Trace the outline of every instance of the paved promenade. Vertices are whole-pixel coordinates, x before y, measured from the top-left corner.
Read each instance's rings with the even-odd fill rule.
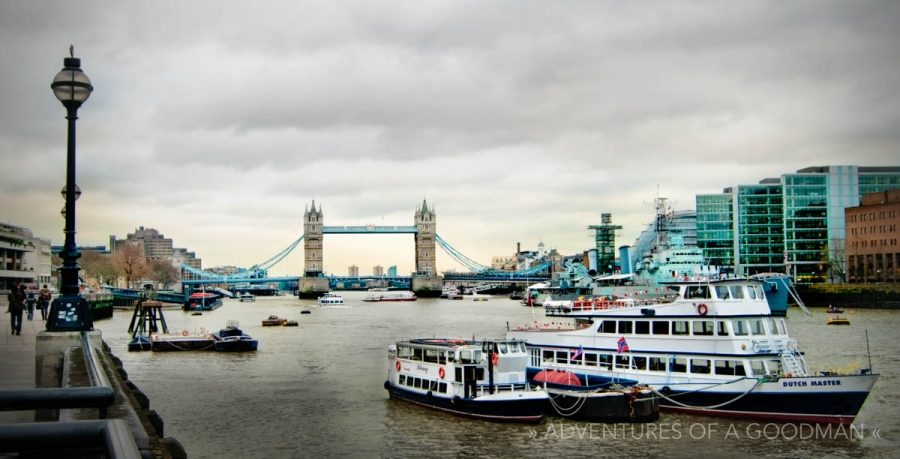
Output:
[[[40,317],[40,310],[35,311],[34,321],[27,320],[27,312],[23,314],[23,322],[21,335],[11,335],[10,315],[6,312],[8,305],[4,294],[0,300],[0,354],[0,389],[35,388],[35,342],[37,333],[44,330],[46,324]],[[27,422],[32,422],[34,417],[34,411],[14,412],[0,412],[0,424]]]

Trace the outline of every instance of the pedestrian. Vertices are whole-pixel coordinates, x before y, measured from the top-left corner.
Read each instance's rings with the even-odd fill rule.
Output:
[[[8,299],[9,305],[8,310],[11,319],[10,321],[13,335],[21,335],[22,317],[26,301],[25,288],[24,284],[18,284],[8,295]]]
[[[46,321],[47,317],[48,309],[51,298],[51,294],[46,283],[39,292],[38,302],[41,312],[42,320]]]
[[[33,315],[35,307],[37,301],[35,297],[33,292],[28,292],[26,296],[27,317],[29,321],[33,321]]]

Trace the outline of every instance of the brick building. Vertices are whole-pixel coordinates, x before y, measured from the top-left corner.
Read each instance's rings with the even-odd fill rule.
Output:
[[[900,259],[900,191],[896,189],[863,195],[859,207],[850,207],[845,210],[846,240],[846,255],[847,277],[849,282],[867,283],[878,282],[900,282],[900,270],[898,266]]]

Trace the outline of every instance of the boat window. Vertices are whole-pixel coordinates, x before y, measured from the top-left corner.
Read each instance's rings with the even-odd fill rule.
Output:
[[[524,342],[519,342],[519,351],[523,353],[527,352],[527,350],[526,346]]]
[[[689,321],[672,321],[672,335],[685,335],[689,334]]]
[[[690,372],[693,374],[710,374],[710,361],[707,359],[691,359],[691,368]]]
[[[438,357],[439,351],[434,349],[424,349],[424,357],[423,361],[430,363],[438,363]]]
[[[399,384],[401,385],[405,385],[406,383],[406,376],[402,374],[399,377]]]
[[[674,358],[671,362],[671,372],[686,373],[687,371],[687,359],[683,358]]]
[[[598,333],[602,333],[615,334],[616,332],[616,321],[612,320],[603,320],[598,328]]]
[[[653,321],[652,326],[652,331],[654,335],[669,335],[669,322],[664,320],[656,320],[658,321]]]
[[[615,358],[615,368],[629,368],[630,363],[630,359],[629,356],[625,355],[617,355]]]
[[[473,359],[471,350],[461,350],[460,353],[460,361],[463,363],[476,363]]]
[[[598,354],[599,368],[608,370],[611,368],[612,356],[609,354]]]
[[[697,321],[693,321],[693,334],[699,336],[712,336],[714,333],[714,328],[713,321],[709,320],[699,320]]]
[[[485,376],[484,377],[485,369],[482,367],[476,367],[475,372],[476,380],[484,380]]]
[[[437,391],[438,387],[438,383],[436,380],[432,380],[431,382],[430,380],[430,385],[429,389],[432,391]]]
[[[633,331],[633,323],[630,321],[619,321],[618,332],[620,334],[631,334]]]
[[[784,319],[777,319],[776,321],[776,325],[778,332],[778,334],[782,335],[786,335],[788,333]]]
[[[780,360],[770,360],[766,362],[769,375],[770,374],[779,375],[783,374],[782,364]]]
[[[438,392],[443,393],[447,393],[447,383],[443,382],[440,382],[439,385]]]
[[[774,319],[770,317],[769,316],[766,320],[769,333],[773,335],[777,335],[778,334],[776,324]]]
[[[727,336],[729,335],[727,327],[727,323],[724,321],[718,321],[716,322],[717,328],[717,335],[720,336]]]
[[[715,286],[716,295],[719,299],[723,299],[724,300],[730,299],[729,290],[727,286]]]
[[[481,363],[483,360],[482,351],[480,350],[476,350],[474,351],[473,352],[473,363]]]
[[[499,350],[501,354],[505,354],[508,353],[508,347],[506,343],[499,343]]]
[[[734,286],[730,286],[731,297],[734,299],[742,299],[744,298],[743,289],[741,285],[732,285]]]
[[[597,354],[595,353],[584,353],[584,357],[585,365],[590,366],[597,366]]]
[[[738,367],[740,367],[742,374],[743,372],[743,366],[741,362],[729,360],[715,360],[715,374],[720,375],[735,375]]]
[[[455,371],[454,380],[455,382],[462,383],[463,381],[463,375],[462,368],[460,367],[455,367]]]
[[[746,321],[740,320],[732,320],[732,328],[734,336],[744,336],[748,335],[749,330]]]
[[[632,359],[632,367],[639,370],[646,370],[647,361],[647,357],[641,357],[633,356]]]
[[[447,362],[452,363],[454,363],[456,360],[456,355],[455,351],[451,351],[453,350],[447,352]]]
[[[763,289],[762,286],[754,286],[754,288],[757,292],[757,298],[762,299],[766,298],[765,297],[765,294]]]
[[[758,336],[765,335],[765,329],[764,331],[763,321],[759,319],[750,320],[750,329],[752,334]]]
[[[756,293],[757,293],[753,286],[748,286],[747,292],[750,299],[756,299],[757,297]]]
[[[646,335],[650,334],[650,321],[635,321],[635,334],[641,334]]]
[[[751,360],[750,365],[753,376],[762,376],[766,374],[764,362],[759,360]]]
[[[687,286],[686,298],[690,299],[695,298],[710,298],[710,294],[708,286]]]
[[[421,361],[422,359],[423,350],[420,348],[413,348],[413,354],[411,358],[413,360]]]
[[[556,354],[556,363],[564,363],[562,364],[568,363],[569,352],[565,351],[557,351]]]
[[[414,379],[413,387],[420,388],[421,388],[421,379],[417,377]]]
[[[554,351],[550,350],[543,350],[542,357],[542,361],[546,363],[550,363],[553,362],[554,356]]]
[[[649,371],[659,371],[666,372],[666,362],[665,358],[659,357],[649,357]]]
[[[397,354],[399,358],[409,359],[412,354],[411,348],[407,346],[398,346]]]

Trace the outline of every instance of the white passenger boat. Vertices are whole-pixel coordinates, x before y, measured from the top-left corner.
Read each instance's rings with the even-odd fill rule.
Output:
[[[525,340],[529,350],[529,377],[545,369],[562,370],[621,382],[646,384],[660,397],[663,410],[754,419],[840,424],[850,424],[861,409],[878,376],[863,368],[857,374],[812,373],[795,340],[789,336],[784,318],[772,316],[760,280],[734,279],[671,286],[675,299],[664,301],[582,301],[546,310],[547,316],[574,318],[571,323],[536,324],[508,331],[508,338]]]
[[[526,368],[528,356],[523,342],[514,340],[482,341],[438,339],[415,339],[401,342],[389,346],[388,367],[388,376],[384,386],[392,397],[459,415],[496,421],[538,422],[543,417],[548,400],[548,393],[536,386],[532,386],[526,379]]]
[[[344,301],[342,297],[336,293],[328,292],[317,298],[317,305],[324,306],[343,305]]]

